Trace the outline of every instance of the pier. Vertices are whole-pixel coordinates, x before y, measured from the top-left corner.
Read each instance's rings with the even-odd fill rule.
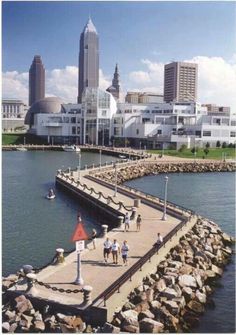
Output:
[[[82,252],[82,274],[84,281],[83,287],[74,284],[77,272],[77,251],[72,252],[61,262],[54,262],[41,270],[35,270],[36,274],[20,280],[8,291],[14,295],[24,294],[41,303],[46,303],[61,309],[75,311],[96,323],[111,321],[115,309],[126,301],[127,296],[132,289],[141,282],[144,276],[156,271],[157,265],[178,242],[181,237],[197,222],[197,216],[189,210],[171,203],[166,204],[167,221],[162,221],[164,202],[157,198],[120,185],[113,185],[94,176],[95,173],[113,170],[113,165],[82,170],[76,169],[57,172],[56,185],[65,191],[69,192],[80,201],[84,202],[91,210],[96,211],[106,218],[107,226],[103,226],[103,236],[97,238],[96,249],[93,249],[92,242],[88,244],[86,249]],[[120,245],[124,240],[128,241],[129,249],[128,266],[122,266],[122,261],[119,255],[119,265],[112,264],[111,254],[107,265],[103,259],[103,244],[107,236],[112,241],[116,238]],[[129,232],[124,232],[123,219],[126,212],[135,218],[131,221]],[[127,166],[132,169],[136,162],[124,162],[116,165],[118,170]],[[141,214],[142,219],[141,232],[136,231],[136,220],[137,214]],[[163,243],[158,249],[155,245],[158,231],[164,238]],[[106,232],[107,228],[111,230]],[[58,247],[61,247],[59,242]]]

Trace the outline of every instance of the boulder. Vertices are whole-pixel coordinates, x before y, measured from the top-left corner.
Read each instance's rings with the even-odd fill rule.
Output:
[[[144,301],[140,303],[135,306],[135,311],[139,313],[143,311],[145,311],[149,309],[149,303],[146,301]]]
[[[74,327],[67,324],[60,323],[60,325],[61,333],[65,334],[66,333],[77,333],[76,327],[75,329]]]
[[[35,321],[34,324],[34,329],[37,331],[44,331],[45,329],[45,323],[42,321]]]
[[[159,291],[160,292],[164,291],[166,288],[166,283],[164,279],[162,279],[158,280],[158,281],[155,285],[155,289]]]
[[[193,267],[191,265],[185,264],[179,269],[179,274],[185,275],[184,274],[188,275],[192,273],[193,269]]]
[[[187,304],[187,306],[188,308],[197,314],[202,314],[204,311],[204,306],[200,303],[196,301],[192,300]]]
[[[212,264],[211,269],[211,270],[217,274],[217,275],[222,276],[223,272],[223,270],[215,265]]]
[[[33,307],[30,301],[31,300],[26,299],[26,297],[22,295],[23,296],[20,296],[16,298],[15,299],[16,303],[17,301],[16,308],[17,312],[21,313],[30,312]]]
[[[171,260],[169,261],[168,262],[168,267],[172,267],[178,269],[182,267],[182,262],[181,261],[177,261]]]
[[[203,304],[207,303],[206,302],[206,294],[202,293],[198,290],[197,290],[195,294],[195,297],[197,301]]]
[[[143,333],[159,333],[163,331],[164,327],[164,325],[163,324],[159,322],[149,318],[144,318],[146,319],[141,320],[139,324],[140,326],[140,332]]]
[[[168,301],[164,301],[163,304],[172,315],[177,315],[179,311],[179,307],[176,301],[166,300]]]
[[[184,308],[186,304],[186,302],[184,296],[179,297],[175,298],[172,300],[174,301],[181,307],[179,308]]]
[[[227,245],[233,244],[232,243],[232,242],[231,238],[228,234],[224,233],[222,235],[223,243]]]
[[[183,287],[193,287],[193,288],[197,287],[197,285],[196,281],[194,277],[190,275],[181,275],[180,277],[179,275],[178,281],[180,286]]]
[[[107,322],[106,322],[102,328],[102,333],[120,333],[120,328],[118,327],[116,327],[111,324]]]
[[[132,309],[136,308],[135,307],[135,305],[128,301],[129,302],[127,302],[123,305],[122,310],[124,311]]]
[[[17,313],[13,310],[14,311],[7,310],[4,315],[7,319],[8,320],[11,322],[15,320],[16,314]]]
[[[139,313],[138,317],[138,321],[139,321],[145,318],[149,318],[154,319],[155,315],[153,313],[152,314],[150,310],[145,310],[147,311],[141,312]]]
[[[188,302],[192,299],[193,290],[192,292],[192,289],[189,287],[185,287],[182,289],[182,293],[187,303]]]
[[[10,328],[10,326],[9,322],[3,322],[2,324],[2,328],[3,332],[9,332]]]
[[[18,326],[19,325],[15,322],[10,325],[9,333],[14,333],[16,330]]]
[[[172,288],[167,287],[165,290],[160,293],[160,296],[165,297],[168,299],[172,299],[177,297],[180,295]]]
[[[167,274],[163,276],[163,278],[165,281],[167,286],[174,285],[177,277],[179,275],[175,276],[173,275],[175,274],[170,274],[172,275],[168,274],[167,276]]]

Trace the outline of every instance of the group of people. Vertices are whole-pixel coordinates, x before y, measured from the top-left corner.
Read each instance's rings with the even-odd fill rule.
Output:
[[[104,246],[103,253],[104,258],[104,262],[107,263],[109,258],[110,254],[112,254],[113,262],[113,264],[118,264],[118,255],[120,255],[121,254],[123,262],[123,265],[127,265],[128,264],[127,262],[129,247],[126,240],[125,239],[121,246],[121,247],[115,238],[112,243],[109,238],[106,238],[106,239],[103,245]]]
[[[124,222],[124,232],[129,231],[130,225],[130,217],[128,213],[128,211],[125,215]],[[142,219],[140,214],[138,214],[136,221],[136,230],[137,232],[141,230],[141,225]]]

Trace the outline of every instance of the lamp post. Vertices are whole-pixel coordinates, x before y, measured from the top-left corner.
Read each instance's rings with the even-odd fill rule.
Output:
[[[117,195],[117,164],[116,163],[114,164],[115,170],[115,182],[114,197],[118,196]]]
[[[78,155],[79,157],[78,171],[78,179],[80,182],[80,178],[81,166],[81,154],[80,151]]]
[[[162,219],[164,221],[168,220],[167,219],[166,215],[166,211],[167,195],[167,188],[168,180],[168,176],[166,176],[164,177],[165,183],[165,192],[164,203],[164,207]]]
[[[101,170],[102,160],[102,151],[100,148],[99,153],[100,154],[99,161],[100,168]]]

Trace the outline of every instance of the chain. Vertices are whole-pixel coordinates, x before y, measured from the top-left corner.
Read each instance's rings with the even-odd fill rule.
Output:
[[[83,289],[74,289],[76,290],[66,289],[60,288],[46,284],[40,281],[36,280],[35,282],[39,285],[51,290],[60,292],[61,293],[69,293],[67,294],[72,293],[80,293],[84,291]]]

